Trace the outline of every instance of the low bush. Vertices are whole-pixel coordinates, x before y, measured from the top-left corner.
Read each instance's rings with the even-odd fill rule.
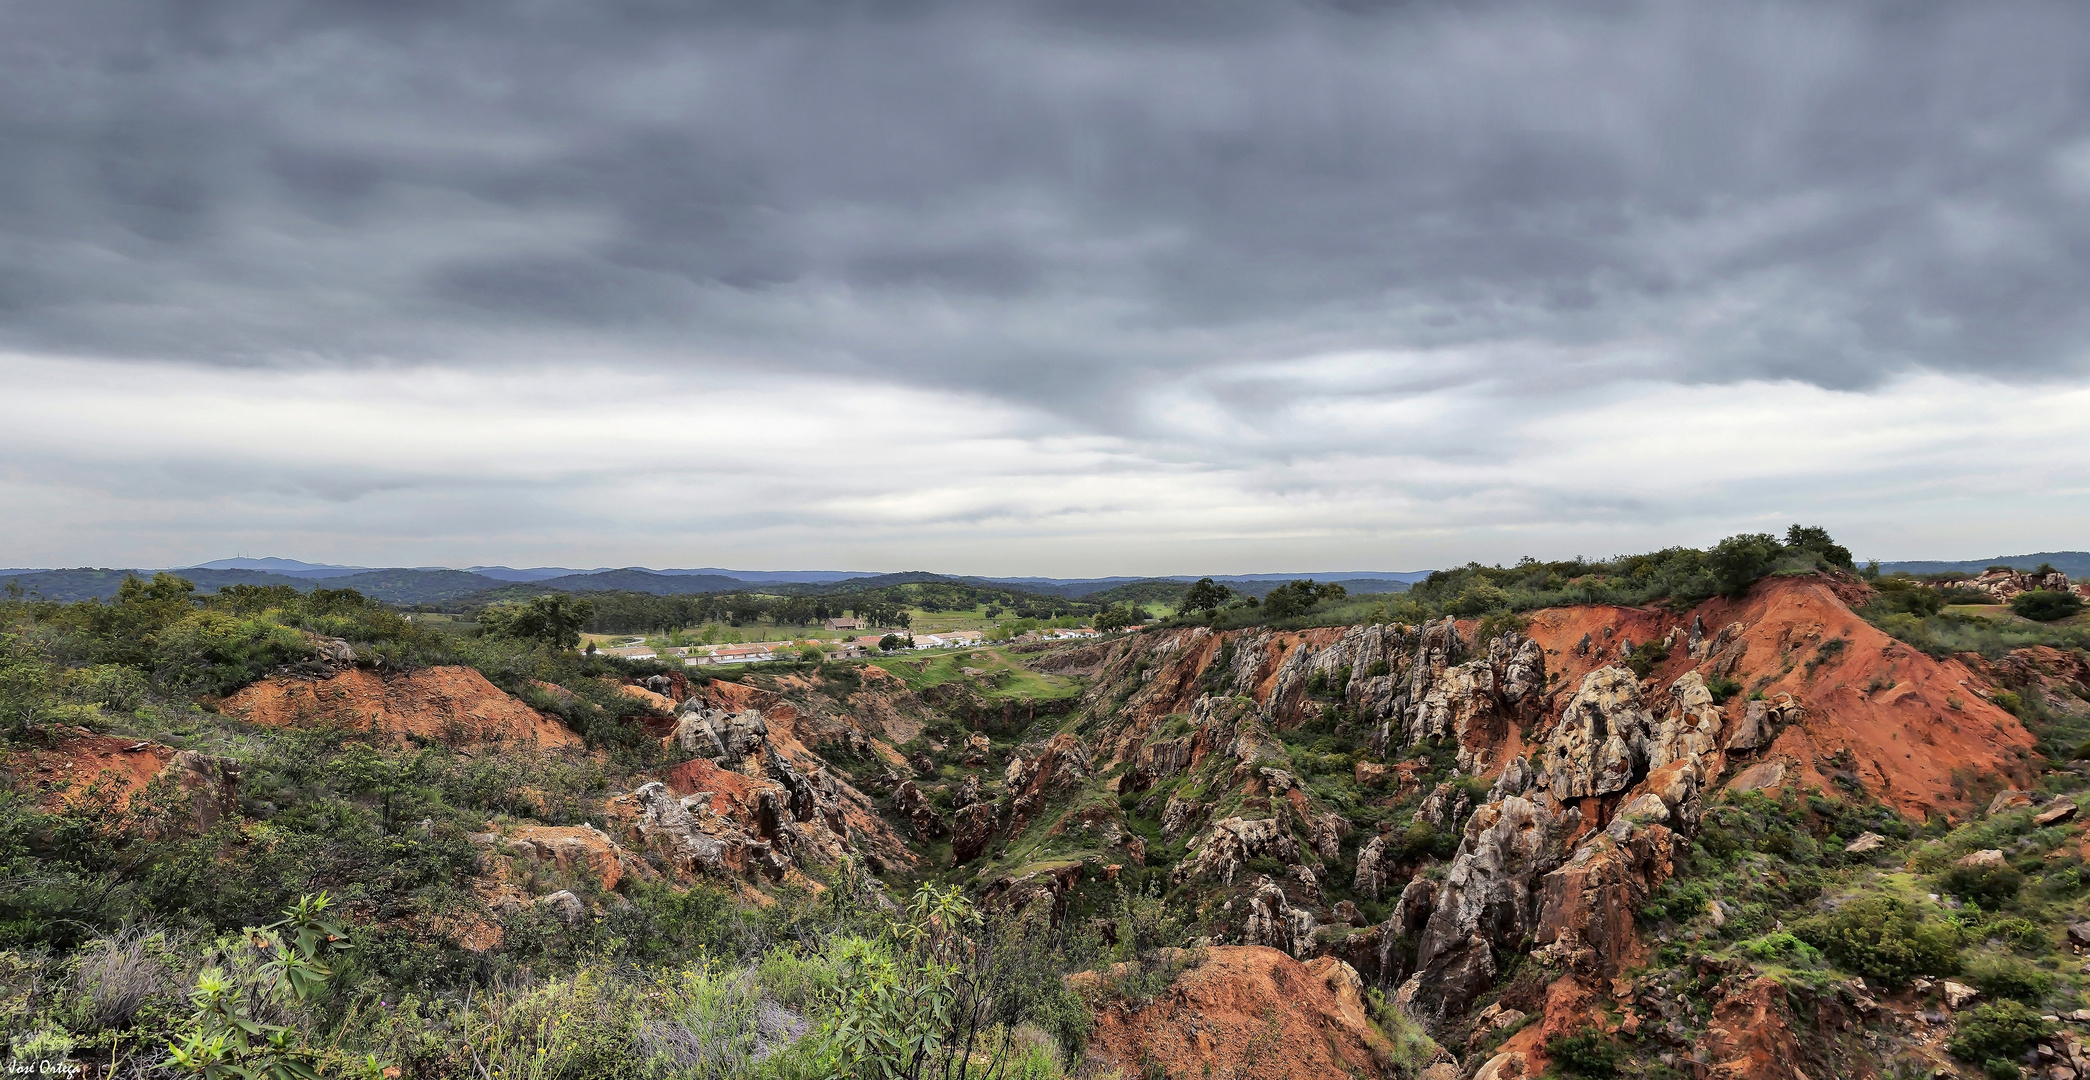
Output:
[[[2023,874],[2009,866],[1986,867],[1954,865],[1939,877],[1939,887],[1943,892],[1990,911],[1998,910],[2015,898],[2023,884]]]
[[[2052,622],[2078,614],[2084,609],[2084,602],[2081,597],[2071,592],[2047,590],[2034,590],[2020,594],[2011,601],[2011,610],[2018,616],[2040,622]]]
[[[1544,1049],[1547,1057],[1557,1065],[1565,1076],[1587,1080],[1605,1080],[1618,1075],[1627,1058],[1626,1050],[1612,1037],[1595,1028],[1586,1028],[1573,1033],[1557,1036],[1546,1042]]]
[[[2052,1035],[2054,1027],[2033,1010],[2016,1001],[2002,1001],[1978,1007],[1960,1020],[1955,1033],[1948,1043],[1948,1049],[1956,1056],[1973,1063],[2012,1062],[2035,1044]]]
[[[1798,921],[1793,928],[1794,935],[1820,950],[1843,969],[1896,987],[1922,975],[1954,974],[1959,968],[1959,934],[1955,926],[1926,916],[1913,905],[1894,897],[1869,896],[1847,901],[1837,910]]]
[[[2054,975],[2029,962],[2010,956],[1982,956],[1969,961],[1965,966],[1964,975],[1968,982],[1992,997],[2038,1004],[2054,987]]]

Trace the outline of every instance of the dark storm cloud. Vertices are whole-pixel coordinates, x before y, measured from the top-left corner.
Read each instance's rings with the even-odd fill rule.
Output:
[[[822,369],[1004,396],[1112,427],[1135,425],[1140,391],[1228,366],[1373,350],[1460,356],[1455,371],[1389,375],[1363,395],[1469,380],[1521,392],[1622,378],[1695,382],[1788,377],[1846,389],[1918,369],[2031,379],[2081,372],[2090,313],[2090,10],[2076,4],[1267,4],[105,3],[31,0],[0,11],[0,343],[25,350],[226,364],[545,361],[586,350],[670,364]],[[1210,400],[1243,414],[1294,392],[1287,373],[1220,378]]]

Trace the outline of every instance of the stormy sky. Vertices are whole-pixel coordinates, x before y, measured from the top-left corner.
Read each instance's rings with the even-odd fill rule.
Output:
[[[1818,521],[1864,556],[1965,558],[2090,544],[2090,7],[2079,3],[955,3],[15,1],[0,9],[0,566],[175,565],[238,553],[357,563],[819,567],[1062,574],[1382,569],[1637,550]]]

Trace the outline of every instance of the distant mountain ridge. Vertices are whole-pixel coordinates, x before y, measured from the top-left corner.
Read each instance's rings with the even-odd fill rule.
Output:
[[[631,591],[656,595],[683,595],[756,589],[778,589],[794,593],[829,591],[836,586],[867,589],[919,582],[947,582],[1008,587],[1041,594],[1077,599],[1140,585],[1187,585],[1200,575],[1129,576],[1077,579],[948,575],[924,571],[881,573],[834,571],[740,571],[720,569],[602,569],[479,567],[463,570],[438,567],[375,568],[309,563],[291,559],[236,557],[173,570],[209,593],[231,585],[287,585],[305,592],[315,588],[351,588],[390,604],[435,605],[475,602],[522,593]],[[0,587],[13,585],[44,600],[67,601],[113,597],[125,575],[151,576],[150,569],[74,568],[0,572]],[[1260,596],[1279,584],[1299,578],[1344,582],[1353,593],[1402,591],[1430,571],[1209,575],[1243,594]]]
[[[1882,562],[1882,572],[1915,574],[1952,573],[1978,574],[1990,566],[2010,566],[2016,569],[2029,571],[2044,563],[2051,564],[2055,569],[2072,577],[2090,577],[2090,551],[2060,551],[1996,557],[1987,559],[1955,561],[1912,561]]]

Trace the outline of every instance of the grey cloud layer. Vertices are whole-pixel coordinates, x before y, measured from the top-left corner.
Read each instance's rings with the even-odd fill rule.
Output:
[[[1343,392],[1381,399],[1466,382],[1514,395],[1627,378],[1693,382],[1789,377],[1847,389],[1920,368],[2033,379],[2081,372],[2090,314],[2090,9],[2078,4],[1116,5],[147,3],[26,0],[0,12],[0,345],[40,352],[243,365],[407,361],[491,365],[608,357],[702,369],[822,370],[986,393],[1121,431],[1138,427],[1157,387],[1193,385],[1221,412],[1243,417],[1299,393],[1286,360],[1380,349],[1455,360],[1383,372]]]

